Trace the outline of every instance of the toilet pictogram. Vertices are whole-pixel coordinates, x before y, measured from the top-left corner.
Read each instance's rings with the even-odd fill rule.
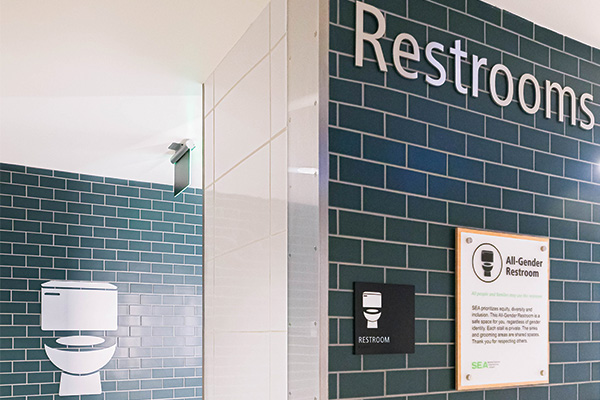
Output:
[[[82,334],[82,331],[117,331],[117,287],[109,283],[73,281],[50,281],[42,284],[41,309],[41,330],[46,331],[73,331],[75,335],[62,337],[56,340],[57,346],[45,346],[45,352],[52,363],[62,371],[59,388],[59,396],[102,394],[99,370],[109,362],[116,350],[116,343],[105,346],[105,338]]]
[[[365,291],[363,294],[363,314],[367,321],[367,329],[378,329],[378,324],[377,322],[381,316],[382,298],[382,294],[379,292],[374,292]]]
[[[503,263],[502,256],[497,248],[493,245],[489,243],[483,243],[474,250],[472,258],[472,269],[478,279],[486,283],[491,283],[497,280],[501,274],[503,267]]]

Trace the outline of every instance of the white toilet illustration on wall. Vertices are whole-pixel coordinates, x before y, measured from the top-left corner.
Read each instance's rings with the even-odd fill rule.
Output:
[[[117,330],[117,287],[108,283],[72,281],[50,281],[42,284],[41,313],[41,330],[46,331],[110,331]],[[50,361],[62,371],[59,389],[59,396],[93,394],[98,394],[102,392],[99,370],[109,362],[116,350],[116,343],[112,346],[101,348],[95,348],[90,346],[102,344],[105,340],[101,337],[80,335],[68,336],[57,339],[57,343],[68,347],[56,348],[45,345],[45,351]]]

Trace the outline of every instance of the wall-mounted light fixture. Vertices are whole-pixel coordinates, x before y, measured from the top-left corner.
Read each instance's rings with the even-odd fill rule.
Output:
[[[179,143],[173,142],[168,148],[175,151],[175,153],[170,160],[173,165],[174,163],[174,196],[178,195],[189,186],[191,172],[190,151],[196,147],[193,141],[187,139]]]

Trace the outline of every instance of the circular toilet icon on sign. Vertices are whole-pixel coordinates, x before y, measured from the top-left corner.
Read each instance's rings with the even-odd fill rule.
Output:
[[[478,246],[473,253],[472,262],[473,271],[480,280],[486,283],[493,283],[500,275],[503,268],[503,263],[502,256],[497,248],[493,244],[485,243]]]

